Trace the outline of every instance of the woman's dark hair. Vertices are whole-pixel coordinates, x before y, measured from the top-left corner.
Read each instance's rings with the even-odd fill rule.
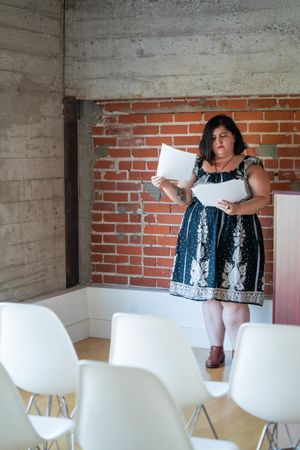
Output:
[[[233,134],[235,138],[233,153],[236,155],[240,154],[248,147],[244,141],[239,129],[233,120],[229,117],[225,115],[216,115],[209,120],[206,124],[203,133],[202,138],[200,142],[199,147],[200,152],[204,158],[206,160],[210,163],[214,162],[215,156],[212,150],[212,138],[214,130],[219,127],[223,126]]]

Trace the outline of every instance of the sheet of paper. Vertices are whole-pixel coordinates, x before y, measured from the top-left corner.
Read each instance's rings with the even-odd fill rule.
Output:
[[[182,151],[174,148],[165,144],[162,144],[161,149],[160,156],[157,169],[157,175],[164,177],[168,179],[177,180],[188,180],[191,178],[193,169],[195,163],[196,155],[189,152]]]
[[[226,182],[216,183],[212,183],[200,184],[191,189],[195,195],[202,204],[206,206],[217,206],[217,203],[221,200],[226,200],[233,203],[237,202],[243,199],[247,196],[244,180],[238,179],[239,180],[234,179]]]

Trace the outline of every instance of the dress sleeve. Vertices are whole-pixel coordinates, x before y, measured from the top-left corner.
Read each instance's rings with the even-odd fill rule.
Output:
[[[198,155],[196,158],[192,174],[196,176],[197,179],[199,175],[199,171],[202,165],[203,161],[203,157],[202,157]]]
[[[262,160],[255,156],[249,156],[244,159],[244,170],[246,171],[250,165],[255,164],[255,165],[259,165],[264,168]]]

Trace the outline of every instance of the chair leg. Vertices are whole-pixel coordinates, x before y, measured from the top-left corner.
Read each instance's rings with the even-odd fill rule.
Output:
[[[59,409],[62,416],[68,418],[70,418],[71,417],[69,411],[67,403],[65,397],[61,396],[58,396]],[[70,432],[66,437],[66,449],[69,450],[73,450],[75,449],[75,445],[74,432]],[[73,410],[73,412],[72,415],[74,412]]]
[[[204,405],[198,405],[193,412],[189,420],[186,425],[186,429],[188,430],[190,435],[192,436],[195,430],[195,428],[199,419],[200,414],[202,410],[203,410],[211,430],[215,438],[216,439],[220,439],[219,438],[213,425],[206,409]]]
[[[278,439],[278,424],[276,423],[268,423],[264,425],[263,430],[258,443],[256,450],[260,450],[265,439],[266,438],[267,438],[268,444],[268,450],[280,450],[277,445]]]
[[[214,435],[215,439],[219,439],[215,429],[211,421],[206,409],[204,405],[202,405],[202,408],[205,415],[212,431]]]

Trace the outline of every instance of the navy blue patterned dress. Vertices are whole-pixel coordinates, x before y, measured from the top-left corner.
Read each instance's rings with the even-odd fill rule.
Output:
[[[264,273],[264,253],[263,236],[260,223],[256,214],[248,215],[229,215],[215,207],[205,206],[193,195],[191,204],[187,208],[184,214],[179,233],[170,286],[170,294],[190,299],[203,301],[211,299],[229,302],[263,305]],[[195,186],[201,183],[217,183],[237,179],[244,179],[247,196],[243,201],[251,199],[251,193],[247,178],[247,168],[253,164],[263,165],[258,158],[246,155],[237,168],[229,172],[211,173],[205,172],[202,168],[203,158],[197,158],[194,170],[196,178]]]

